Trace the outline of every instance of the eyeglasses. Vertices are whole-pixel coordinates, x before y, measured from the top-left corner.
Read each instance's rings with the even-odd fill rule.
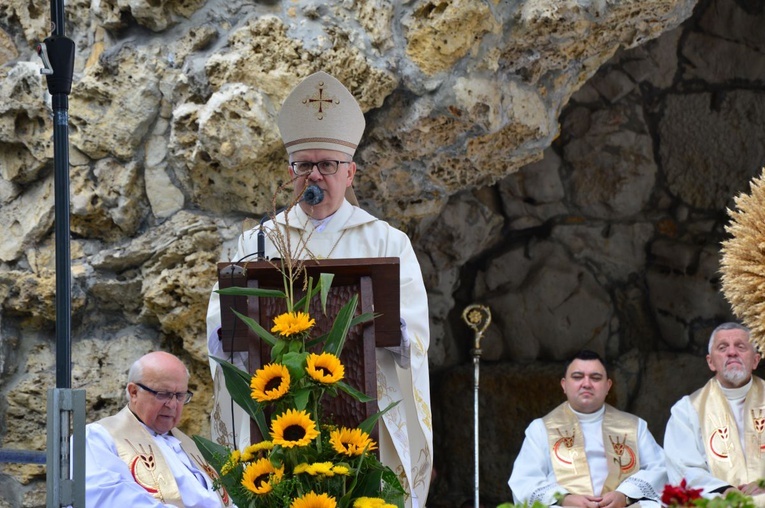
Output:
[[[192,398],[193,392],[189,391],[183,392],[162,392],[154,390],[140,383],[134,383],[142,389],[154,395],[157,400],[164,403],[168,402],[174,398],[180,403],[184,404],[188,404]]]
[[[289,164],[297,176],[308,176],[312,171],[315,165],[318,169],[320,174],[325,175],[331,175],[336,173],[339,167],[339,164],[349,164],[353,161],[325,160],[316,162],[304,161],[296,161]]]

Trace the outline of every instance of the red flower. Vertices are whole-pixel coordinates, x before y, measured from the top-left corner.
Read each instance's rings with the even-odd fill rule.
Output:
[[[665,485],[661,498],[662,503],[668,506],[688,506],[693,505],[693,501],[701,498],[700,492],[701,493],[703,489],[694,489],[688,487],[685,479],[682,480],[679,486]]]

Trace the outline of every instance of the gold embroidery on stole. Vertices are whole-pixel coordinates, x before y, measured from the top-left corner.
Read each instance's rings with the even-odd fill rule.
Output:
[[[154,439],[138,421],[130,410],[126,406],[116,415],[102,419],[98,423],[106,429],[114,440],[119,456],[128,466],[135,481],[154,497],[164,503],[183,508],[182,498],[173,474],[161,453],[155,453]]]
[[[116,415],[102,419],[98,423],[106,429],[114,440],[120,457],[128,466],[135,481],[161,502],[183,508],[182,497],[173,474],[162,453],[155,453],[154,438],[140,423],[130,410],[126,407]],[[173,429],[170,433],[180,441],[182,449],[199,467],[209,487],[213,485],[213,478],[217,477],[213,468],[205,462],[194,442],[187,436],[177,429]],[[231,500],[225,489],[221,488],[217,493],[223,506],[230,506]]]
[[[548,434],[548,442],[550,447],[551,459],[557,482],[573,493],[584,495],[594,495],[590,473],[585,453],[584,437],[577,417],[571,410],[566,402],[543,418]],[[602,424],[603,441],[607,463],[608,474],[604,484],[602,493],[613,491],[627,478],[639,470],[639,457],[637,451],[637,437],[638,421],[637,417],[617,410],[607,404]]]
[[[762,456],[765,451],[765,446],[762,441],[762,434],[765,429],[764,403],[765,391],[765,383],[761,378],[753,377],[753,382],[744,404],[743,414],[744,436],[744,450],[741,450],[741,440],[734,416],[717,380],[713,378],[705,386],[693,393],[690,397],[691,402],[698,415],[707,458],[712,474],[733,486],[751,482],[765,476],[765,463]]]

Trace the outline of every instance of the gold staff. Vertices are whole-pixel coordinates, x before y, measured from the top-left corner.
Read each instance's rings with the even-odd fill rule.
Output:
[[[488,307],[477,304],[471,304],[463,310],[462,317],[468,326],[474,330],[475,335],[474,346],[472,350],[474,367],[474,488],[475,508],[479,508],[479,409],[479,371],[481,351],[480,346],[480,341],[484,333],[491,321],[491,313]]]

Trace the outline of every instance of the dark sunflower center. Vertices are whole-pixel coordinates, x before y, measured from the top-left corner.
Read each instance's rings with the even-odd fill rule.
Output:
[[[278,389],[281,384],[282,380],[280,376],[272,378],[266,385],[265,388],[266,393],[267,392],[273,390]]]
[[[267,483],[267,482],[269,478],[269,474],[264,474],[260,475],[254,479],[254,483],[255,487],[259,488],[263,486],[263,484]]]
[[[324,367],[317,367],[316,370],[320,372],[323,376],[330,376],[332,375],[332,371],[331,370]]]
[[[284,429],[284,433],[283,434],[286,441],[298,441],[302,439],[306,434],[305,428],[299,425],[290,425]]]

